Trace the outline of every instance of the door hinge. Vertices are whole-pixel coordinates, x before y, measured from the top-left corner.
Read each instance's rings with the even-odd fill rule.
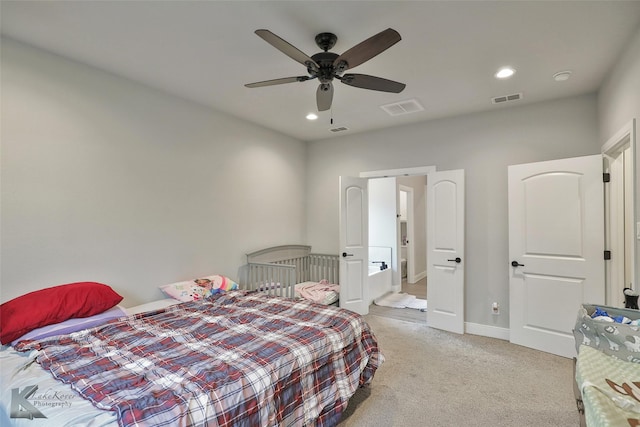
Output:
[[[611,178],[610,173],[603,173],[603,182],[607,183],[610,182]]]
[[[604,260],[611,260],[611,251],[609,250],[605,250],[604,253]]]

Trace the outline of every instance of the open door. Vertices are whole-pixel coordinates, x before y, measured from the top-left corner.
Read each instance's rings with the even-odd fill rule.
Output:
[[[573,357],[576,351],[572,332],[578,310],[583,303],[603,304],[605,300],[604,271],[604,221],[602,155],[580,157],[509,166],[508,172],[509,222],[509,256],[508,265],[510,280],[510,342],[566,357]]]
[[[431,327],[461,334],[464,333],[464,176],[464,169],[429,173],[427,180],[427,236],[428,282],[427,297],[428,301],[427,324]]]
[[[340,307],[348,309],[363,315],[368,314],[369,304],[369,298],[367,285],[368,271],[368,196],[367,192],[368,178],[340,177],[340,221],[339,225],[340,241]]]

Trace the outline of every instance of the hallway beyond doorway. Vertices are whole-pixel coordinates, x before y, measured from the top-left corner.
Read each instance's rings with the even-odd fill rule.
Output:
[[[406,308],[395,308],[379,306],[372,303],[369,308],[369,314],[373,315],[401,320],[409,322],[427,324],[426,313],[419,310]],[[427,291],[427,279],[424,278],[413,284],[410,284],[403,280],[401,290],[401,292],[413,295],[420,299],[426,299]]]

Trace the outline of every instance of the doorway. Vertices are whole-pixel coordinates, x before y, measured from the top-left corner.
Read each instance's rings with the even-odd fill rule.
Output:
[[[397,177],[399,196],[399,238],[402,292],[413,294],[420,298],[426,299],[427,253],[427,247],[426,212],[427,208],[426,197],[427,176],[422,175],[409,177]]]
[[[369,179],[419,175],[428,176],[426,188],[428,212],[426,216],[425,227],[428,231],[427,248],[428,259],[427,268],[428,275],[431,279],[428,288],[429,304],[424,313],[429,316],[429,326],[460,334],[464,333],[464,211],[465,177],[464,170],[436,171],[434,166],[383,171],[362,172],[359,178],[340,176],[340,244],[342,255],[340,264],[341,306],[345,303],[353,303],[353,310],[361,314],[369,314],[368,302],[373,301],[369,292],[366,261],[369,253],[364,256],[349,252],[351,247],[369,250],[369,220],[370,204],[368,188],[374,180]],[[394,294],[400,290],[398,236],[392,244],[392,262],[395,266],[392,286]],[[392,218],[396,223],[396,233],[399,228],[397,208],[398,204],[398,192],[394,189],[396,196],[393,206]],[[349,272],[353,273],[353,284]],[[355,243],[350,247],[349,242]],[[343,297],[348,297],[346,302]]]
[[[369,311],[375,315],[417,323],[426,323],[427,286],[426,273],[426,216],[425,209],[426,175],[418,175],[409,177],[370,178],[369,193],[370,197],[369,224],[370,258],[380,249],[373,243],[380,244],[386,242],[398,256],[393,256],[393,266],[397,268],[395,286],[391,286],[383,292],[376,292],[375,285],[370,283],[370,289],[374,292]],[[386,229],[381,231],[382,223]]]
[[[426,309],[408,307],[421,307],[426,304],[427,295],[426,260],[426,185],[428,170],[419,170],[410,174],[404,170],[400,173],[391,173],[394,171],[385,171],[379,174],[369,176],[369,239],[370,249],[377,250],[375,246],[384,245],[391,247],[392,253],[393,282],[391,287],[379,295],[371,295],[370,312],[376,315],[420,323],[426,323]],[[399,305],[403,305],[404,300],[399,295],[406,295],[408,308],[404,308],[379,305],[375,303],[384,304],[384,295],[398,296]]]

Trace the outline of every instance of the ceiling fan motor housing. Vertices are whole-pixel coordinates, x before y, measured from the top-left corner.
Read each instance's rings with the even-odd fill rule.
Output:
[[[335,53],[329,52],[321,52],[310,57],[318,64],[319,68],[315,74],[320,82],[324,83],[329,82],[333,79],[335,70],[333,64],[335,60],[339,55]],[[307,71],[313,76],[314,76],[312,68]]]

